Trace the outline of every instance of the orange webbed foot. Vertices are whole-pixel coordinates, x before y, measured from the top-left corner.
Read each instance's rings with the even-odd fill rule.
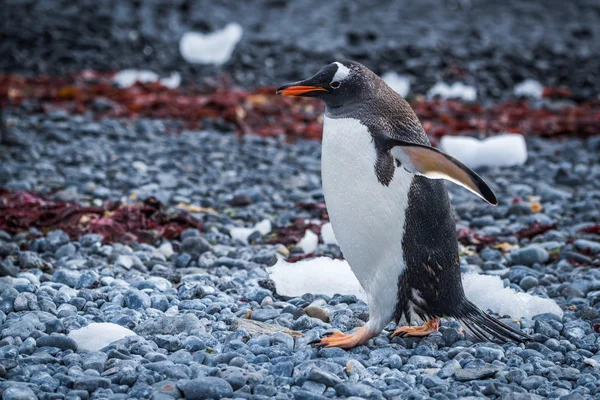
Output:
[[[438,331],[439,327],[440,319],[438,318],[433,318],[426,321],[423,326],[407,326],[401,327],[397,329],[390,335],[390,339],[396,336],[403,337],[423,337]]]
[[[376,335],[372,334],[366,327],[359,327],[352,333],[346,334],[339,332],[333,332],[325,335],[327,336],[309,343],[310,344],[320,348],[326,348],[337,347],[347,349],[357,346],[366,342]]]

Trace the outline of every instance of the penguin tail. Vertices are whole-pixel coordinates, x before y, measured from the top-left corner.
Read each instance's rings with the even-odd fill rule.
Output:
[[[480,309],[471,302],[466,299],[464,299],[458,311],[452,316],[458,320],[462,325],[482,341],[491,341],[495,339],[503,342],[507,342],[511,341],[520,343],[532,340],[530,336],[502,322],[486,313]]]

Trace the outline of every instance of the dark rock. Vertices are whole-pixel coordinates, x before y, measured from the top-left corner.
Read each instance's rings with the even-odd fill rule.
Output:
[[[342,381],[337,375],[324,371],[314,368],[308,373],[307,379],[315,382],[323,384],[330,387],[334,387],[342,382]]]
[[[233,396],[233,390],[230,384],[223,379],[215,377],[203,377],[192,380],[184,381],[178,384],[179,389],[182,391],[187,400],[193,400],[216,399]]]
[[[149,308],[151,305],[151,300],[149,296],[145,293],[137,289],[129,289],[124,295],[125,303],[127,307],[136,310]]]
[[[235,207],[243,207],[252,204],[252,200],[250,196],[244,195],[236,195],[231,199],[230,204]]]
[[[455,380],[462,382],[481,379],[489,378],[495,376],[496,370],[488,368],[479,368],[477,369],[461,369],[456,371],[454,375]]]
[[[345,382],[339,384],[335,386],[336,393],[340,396],[354,396],[362,398],[370,398],[377,397],[381,396],[381,391],[374,388],[365,384],[350,382]]]
[[[197,257],[206,252],[211,250],[211,246],[205,239],[200,236],[192,236],[184,239],[180,247],[180,253],[186,253],[194,257]]]
[[[49,335],[47,336],[43,336],[37,339],[36,343],[37,347],[55,347],[64,350],[70,350],[77,351],[77,343],[72,339],[65,336],[55,335]]]
[[[269,308],[262,308],[264,309],[259,309],[252,312],[251,317],[251,319],[257,321],[261,322],[265,322],[268,320],[274,319],[278,317],[280,315],[280,311],[275,309]]]

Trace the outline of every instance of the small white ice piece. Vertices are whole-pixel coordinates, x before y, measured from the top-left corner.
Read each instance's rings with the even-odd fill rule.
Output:
[[[467,298],[484,311],[489,309],[500,315],[509,315],[514,318],[531,318],[536,315],[543,313],[552,313],[562,317],[563,312],[554,300],[531,295],[526,293],[517,292],[508,287],[504,287],[503,282],[498,276],[481,275],[474,273],[463,274],[463,286]]]
[[[261,233],[261,235],[265,235],[271,232],[272,226],[271,222],[269,219],[265,219],[255,225],[254,229]]]
[[[142,83],[148,83],[155,82],[160,78],[157,74],[151,71],[145,70],[125,69],[117,73],[113,78],[113,82],[118,86],[122,88],[127,88],[132,86],[138,81]]]
[[[183,58],[189,63],[210,64],[221,65],[225,63],[230,59],[235,47],[242,37],[243,31],[242,27],[237,23],[228,23],[224,29],[205,34],[196,32],[188,32],[183,35],[179,44],[180,52]]]
[[[150,83],[158,81],[164,86],[173,89],[179,87],[182,78],[178,72],[173,72],[168,78],[159,78],[158,74],[148,70],[125,69],[117,73],[113,78],[114,83],[121,88],[129,88],[137,82],[146,83]]]
[[[174,72],[168,77],[162,78],[160,79],[160,83],[164,86],[171,89],[174,89],[179,87],[181,83],[181,76],[179,72]]]
[[[331,223],[327,222],[321,227],[321,237],[323,241],[324,244],[338,244],[337,240],[334,233]]]
[[[307,229],[303,238],[299,241],[298,246],[302,249],[305,254],[309,254],[315,251],[318,246],[318,237],[315,233],[308,229]]]
[[[409,76],[399,75],[395,72],[391,71],[384,73],[381,77],[385,83],[402,96],[405,97],[409,94],[411,85]]]
[[[272,226],[270,220],[264,219],[251,228],[239,227],[234,227],[230,229],[230,236],[234,239],[238,240],[248,245],[248,239],[251,234],[257,231],[263,236],[271,232]]]
[[[456,82],[451,85],[449,85],[444,82],[438,82],[427,93],[428,97],[432,97],[439,96],[445,99],[461,99],[467,101],[475,101],[477,96],[476,90],[474,87],[467,85],[461,82]]]
[[[528,79],[518,84],[514,88],[514,95],[522,97],[541,98],[543,93],[544,88],[541,83],[536,80],[532,79]]]
[[[79,351],[89,351],[91,352],[98,351],[103,348],[116,341],[131,336],[137,336],[136,333],[120,325],[112,323],[92,323],[77,330],[72,331],[67,335],[77,343]]]
[[[166,241],[158,247],[158,251],[166,257],[171,257],[174,253],[174,251],[171,242]]]
[[[345,294],[354,295],[365,301],[366,296],[358,281],[346,261],[334,259],[327,257],[320,257],[312,259],[299,261],[294,263],[289,263],[280,258],[274,266],[267,268],[270,278],[275,282],[275,286],[278,294],[291,297],[303,296],[305,293],[322,294],[329,296],[336,294]]]
[[[520,134],[499,134],[480,141],[476,138],[461,136],[444,136],[441,140],[441,149],[448,154],[456,158],[472,169],[482,166],[498,167],[523,165],[527,160],[527,148],[524,136]]]

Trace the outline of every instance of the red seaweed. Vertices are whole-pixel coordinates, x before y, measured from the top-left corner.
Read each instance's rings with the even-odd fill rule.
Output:
[[[297,244],[303,237],[307,229],[308,229],[320,236],[321,231],[321,224],[315,224],[303,218],[297,218],[292,224],[284,227],[281,227],[275,230],[276,236],[267,242],[273,244],[279,243],[288,246]]]
[[[524,238],[531,239],[536,236],[543,234],[552,229],[556,229],[558,225],[554,224],[543,224],[536,222],[528,227],[523,228],[516,232],[516,236],[519,238]]]
[[[600,234],[600,224],[596,224],[598,225],[594,225],[583,228],[578,231],[579,233],[583,233]]]
[[[289,98],[275,95],[275,87],[263,87],[252,90],[245,90],[235,87],[226,78],[214,79],[201,85],[190,85],[174,89],[167,88],[157,83],[138,83],[128,88],[118,88],[112,82],[112,74],[87,71],[81,73],[60,78],[40,77],[25,77],[17,75],[0,75],[0,98],[6,99],[8,106],[17,106],[27,101],[38,105],[38,112],[61,108],[73,113],[82,113],[92,111],[95,118],[112,117],[136,118],[140,117],[173,119],[182,121],[187,128],[201,128],[204,121],[209,119],[225,121],[234,125],[238,133],[242,134],[251,132],[263,136],[276,136],[284,133],[289,140],[301,137],[309,139],[321,139],[321,117],[324,107],[321,102],[306,98]],[[489,106],[457,100],[427,99],[420,96],[411,100],[411,104],[422,122],[425,130],[435,142],[445,135],[479,134],[488,135],[500,132],[518,133],[548,137],[571,135],[586,137],[597,134],[600,130],[600,100],[594,99],[568,104],[555,103],[548,107],[540,107],[527,100],[510,100]],[[546,88],[544,94],[548,100],[558,98],[570,98],[571,92],[564,88]],[[109,107],[93,107],[97,99],[108,100]]]
[[[0,188],[0,229],[13,233],[23,232],[33,227],[43,231],[58,229],[65,231],[71,239],[76,240],[86,233],[95,233],[103,235],[105,243],[119,242],[126,243],[136,242],[147,243],[154,243],[161,238],[174,239],[178,238],[182,231],[188,228],[202,229],[202,223],[185,211],[170,211],[155,198],[148,198],[141,203],[131,204],[113,203],[107,202],[103,207],[85,207],[73,202],[53,201],[42,195],[23,191],[12,192]]]
[[[464,245],[473,245],[479,250],[486,246],[488,246],[497,242],[496,238],[492,236],[486,235],[482,235],[477,232],[472,228],[461,228],[457,229],[457,238],[460,243]]]

